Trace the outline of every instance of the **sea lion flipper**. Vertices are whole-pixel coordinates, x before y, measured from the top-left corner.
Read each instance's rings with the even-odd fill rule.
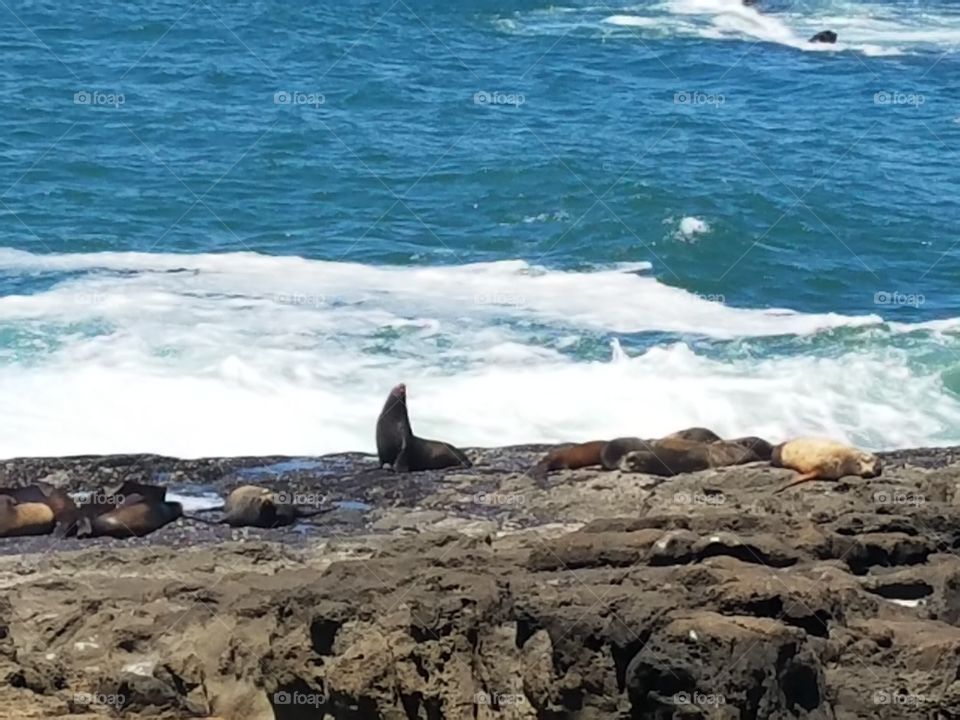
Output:
[[[405,440],[401,450],[394,461],[392,467],[394,471],[404,473],[410,471],[409,452],[409,448]]]
[[[786,490],[795,486],[820,479],[820,472],[815,470],[798,476],[794,480],[775,491],[774,494],[778,494]]]

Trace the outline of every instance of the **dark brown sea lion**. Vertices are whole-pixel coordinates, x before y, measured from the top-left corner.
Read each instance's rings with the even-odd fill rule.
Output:
[[[809,42],[814,43],[823,43],[832,44],[836,43],[838,37],[836,32],[829,30],[825,30],[817,33],[809,39]]]
[[[672,439],[677,439],[693,441],[705,443],[718,441],[723,439],[717,434],[708,428],[700,427],[693,427],[678,431],[664,436],[663,440]]]
[[[413,434],[406,405],[406,386],[401,383],[392,389],[378,418],[376,429],[376,440],[380,465],[390,465],[395,472],[404,472],[441,469],[451,467],[471,467],[472,463],[461,450],[445,442],[425,439],[417,437]]]
[[[744,462],[763,461],[770,461],[774,447],[771,443],[762,438],[754,436],[747,436],[726,441],[726,442],[741,446],[753,455],[755,459]]]
[[[139,537],[149,534],[182,516],[182,505],[177,502],[160,501],[135,494],[125,497],[110,509],[95,513],[83,514],[79,520],[77,537],[93,537],[106,536],[118,538]]]
[[[53,509],[46,502],[21,502],[9,495],[0,495],[0,537],[10,537],[47,534],[52,533],[56,524],[56,519]]]
[[[620,437],[607,442],[601,452],[600,460],[602,465],[605,470],[613,470],[617,469],[622,458],[629,452],[639,450],[649,450],[656,440],[643,439],[638,437]]]
[[[78,507],[72,498],[63,490],[48,485],[44,483],[38,483],[29,486],[17,488],[0,488],[0,496],[11,497],[19,503],[42,503],[48,505],[53,513],[56,520],[56,529],[59,534],[67,534],[73,530],[78,516]]]
[[[247,526],[263,528],[271,528],[291,525],[299,519],[316,516],[333,508],[306,509],[283,501],[283,494],[278,495],[269,489],[257,486],[247,485],[238,487],[231,491],[226,500],[223,508],[224,516],[222,522],[232,526]]]
[[[532,477],[541,478],[551,471],[563,469],[576,469],[601,464],[601,454],[608,441],[589,441],[589,442],[561,447],[550,452],[534,466],[530,473]]]
[[[771,466],[794,469],[801,474],[791,482],[775,491],[778,493],[797,485],[816,480],[830,480],[834,481],[846,476],[859,476],[865,478],[872,478],[880,476],[882,472],[882,462],[874,455],[851,446],[829,439],[809,437],[802,437],[782,443],[773,448]]]
[[[652,444],[649,449],[632,451],[623,456],[619,466],[624,472],[636,472],[668,477],[683,473],[695,472],[707,469],[743,464],[764,459],[748,445],[723,440],[706,443],[676,438],[666,438]]]

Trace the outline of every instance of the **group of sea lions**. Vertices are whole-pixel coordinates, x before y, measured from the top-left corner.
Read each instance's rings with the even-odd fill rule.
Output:
[[[769,462],[771,466],[792,469],[801,475],[777,491],[815,480],[838,480],[844,476],[877,477],[882,473],[882,463],[875,455],[826,438],[802,437],[775,445],[760,437],[752,436],[726,440],[707,428],[695,427],[676,432],[659,439],[623,437],[608,441],[600,440],[565,446],[550,452],[531,469],[530,476],[542,480],[550,471],[598,466],[611,470],[669,476],[714,468],[757,462]],[[400,384],[392,389],[377,421],[376,434],[379,462],[399,472],[472,466],[463,451],[447,443],[413,436],[408,413],[406,385]]]
[[[124,538],[145,536],[180,518],[207,524],[224,524],[234,527],[271,528],[290,525],[297,521],[325,513],[329,508],[304,508],[284,501],[281,496],[266,488],[250,485],[239,486],[230,492],[222,507],[208,509],[222,511],[223,517],[218,522],[184,514],[181,503],[167,500],[165,487],[128,481],[118,485],[105,488],[78,503],[65,491],[40,483],[20,488],[0,488],[0,537],[55,534],[59,537],[105,537]]]
[[[553,470],[600,466],[605,469],[648,474],[666,477],[708,469],[758,462],[768,462],[775,467],[792,469],[801,474],[777,492],[814,480],[838,480],[845,476],[876,477],[882,473],[882,463],[876,456],[851,446],[824,438],[800,437],[774,446],[764,439],[754,436],[725,440],[707,428],[696,427],[676,432],[659,439],[643,439],[636,437],[623,437],[608,441],[595,441],[563,447],[549,453],[535,465],[530,474],[540,480]]]
[[[301,508],[267,488],[247,484],[233,489],[219,509],[224,514],[218,522],[184,514],[182,504],[166,500],[166,487],[127,481],[105,488],[77,503],[66,491],[40,483],[20,488],[0,488],[0,537],[53,534],[63,537],[142,537],[180,518],[204,523],[269,528],[284,526],[327,512],[331,507]],[[776,492],[813,480],[837,480],[845,476],[878,477],[882,470],[880,459],[870,453],[828,439],[799,438],[776,445],[756,436],[725,440],[707,428],[697,427],[679,431],[658,439],[627,437],[570,445],[551,451],[530,470],[531,476],[542,481],[550,471],[598,466],[605,469],[665,476],[755,462],[796,470],[800,476]],[[465,452],[448,443],[414,436],[408,414],[406,385],[400,384],[392,389],[375,425],[379,467],[389,466],[396,473],[472,466]]]
[[[78,503],[65,491],[41,483],[19,488],[0,488],[0,537],[55,534],[64,537],[111,537],[122,538],[146,535],[183,515],[181,503],[166,501],[166,488],[133,482],[124,483],[104,488]]]

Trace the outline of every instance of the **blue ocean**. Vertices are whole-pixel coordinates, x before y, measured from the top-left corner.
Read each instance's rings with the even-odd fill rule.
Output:
[[[0,8],[0,398],[0,456],[151,451],[185,456],[374,450],[373,423],[391,385],[407,382],[414,431],[470,447],[656,434],[703,424],[725,435],[826,434],[874,448],[960,443],[960,4],[946,0],[764,0],[748,8],[738,0],[664,0],[600,3],[583,0],[353,0],[347,3],[162,1],[61,3],[12,1]],[[838,33],[836,45],[807,42],[824,28]]]

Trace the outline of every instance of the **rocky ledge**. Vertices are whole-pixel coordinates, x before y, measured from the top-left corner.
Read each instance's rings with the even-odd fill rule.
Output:
[[[953,448],[888,453],[882,478],[805,485],[780,495],[771,495],[792,473],[757,464],[666,479],[593,470],[559,472],[540,484],[524,474],[542,447],[470,451],[478,464],[470,470],[398,476],[374,469],[369,457],[178,460],[153,456],[13,460],[0,465],[0,483],[20,484],[42,479],[76,490],[128,478],[224,490],[254,476],[261,484],[353,503],[294,529],[235,531],[183,520],[139,541],[10,539],[0,541],[0,718],[215,717],[231,720],[568,718],[747,719],[960,718],[960,452]]]

